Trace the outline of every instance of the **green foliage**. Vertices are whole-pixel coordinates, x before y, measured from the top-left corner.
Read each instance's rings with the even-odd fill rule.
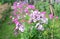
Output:
[[[49,4],[48,2],[39,2],[41,1],[38,2],[35,4],[36,8],[40,11],[46,11],[48,15],[50,13]]]
[[[2,23],[7,19],[5,18],[10,16],[10,13],[9,13],[11,10],[10,6],[7,10],[2,13],[2,18],[0,19],[0,23]]]
[[[9,3],[14,4],[12,3],[16,0],[0,0],[0,4]]]
[[[54,12],[55,15],[60,17],[60,4],[55,3],[54,5],[54,9],[55,13]]]
[[[48,5],[50,5],[48,1],[46,2],[42,2],[40,1],[35,4],[36,8],[40,11],[46,11],[48,15],[49,13],[50,15],[50,6]],[[52,6],[54,10],[54,14],[55,16],[59,16],[60,18],[60,2],[59,4],[55,3],[51,4],[54,6]]]
[[[44,39],[45,36],[45,39],[53,39],[51,38],[58,39],[56,38],[60,39],[59,29],[60,31],[59,27],[60,29],[60,24],[59,23],[60,21],[55,19],[55,18],[52,20],[49,19],[48,23],[49,24],[44,26],[45,28],[44,34],[43,32],[42,34]],[[47,2],[39,2],[41,1],[38,2],[35,4],[36,8],[40,11],[46,11],[48,16],[50,12],[49,5],[49,3]],[[59,20],[60,18],[60,4],[55,3],[53,4],[54,12],[54,16],[59,16]],[[53,35],[53,37],[50,36]]]
[[[0,27],[1,32],[0,33],[0,39],[52,39],[51,34],[52,36],[53,35],[54,39],[58,39],[56,38],[60,39],[60,23],[59,25],[60,21],[55,19],[51,20],[50,19],[48,25],[43,26],[45,27],[45,30],[43,31],[37,31],[34,27],[32,31],[29,31],[29,28],[32,27],[30,26],[35,24],[31,24],[31,25],[25,22],[23,23],[28,25],[25,25],[26,29],[25,32],[21,33],[20,31],[19,33],[16,37],[14,34],[14,30],[13,32],[15,25],[16,24],[11,23],[9,26],[8,22],[10,21],[11,22],[10,18],[7,18],[5,22],[3,23],[2,27]],[[57,22],[56,23],[56,21],[57,21]],[[52,34],[52,33],[53,33],[53,34]]]
[[[30,17],[27,15],[26,14],[25,20],[29,20]]]

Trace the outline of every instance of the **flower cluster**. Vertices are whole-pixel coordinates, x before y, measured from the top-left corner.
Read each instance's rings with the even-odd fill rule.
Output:
[[[14,3],[12,7],[14,10],[14,14],[15,16],[18,11],[18,14],[22,14],[21,13],[25,14],[28,13],[26,14],[30,13],[30,10],[34,10],[35,8],[35,6],[33,5],[28,5],[27,3],[23,2],[17,2],[19,3],[15,2]]]
[[[35,28],[36,26],[38,30],[44,30],[43,26],[41,25],[44,24],[48,24],[48,18],[45,17],[46,12],[40,12],[37,10],[34,11],[34,12],[30,14],[30,18],[29,22],[33,23],[31,22],[37,22]]]
[[[19,29],[21,32],[24,32],[25,27],[24,26],[19,20],[23,19],[22,20],[25,18],[25,15],[30,13],[31,10],[32,12],[35,8],[35,6],[33,5],[28,5],[27,3],[23,2],[14,2],[13,6],[12,7],[13,11],[14,9],[13,13],[13,16],[11,16],[9,17],[13,19],[12,20],[15,24],[16,26],[14,30],[15,30],[15,34],[19,33],[18,32]]]
[[[15,30],[15,34],[19,33],[18,32],[18,30],[21,30],[19,31],[24,32],[24,28],[25,28],[18,20],[18,18],[14,18],[13,16],[12,20],[16,25],[15,29],[13,30]]]
[[[50,15],[49,13],[49,18],[52,19],[55,17],[56,19],[58,19],[58,16],[54,17],[56,16],[54,16],[52,12]]]
[[[40,12],[37,10],[35,10],[35,6],[33,5],[29,5],[24,2],[22,3],[23,2],[16,3],[18,2],[14,2],[13,7],[12,7],[14,11],[13,12],[13,17],[9,17],[13,19],[12,20],[16,25],[15,29],[15,33],[16,35],[19,29],[21,32],[24,32],[25,28],[25,25],[22,25],[24,24],[19,21],[22,20],[26,20],[24,19],[26,16],[26,14],[30,17],[28,21],[30,22],[28,23],[36,23],[35,27],[38,31],[39,30],[43,31],[44,29],[43,24],[48,24],[48,18],[45,17],[46,12]],[[32,26],[33,26],[33,25],[32,24]]]

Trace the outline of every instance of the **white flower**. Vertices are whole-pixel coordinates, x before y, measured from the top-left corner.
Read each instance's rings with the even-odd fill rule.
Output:
[[[40,12],[37,13],[40,14]]]
[[[41,24],[42,23],[48,24],[48,18],[43,18],[40,20],[42,20]]]
[[[40,23],[37,23],[35,27],[36,28],[39,30],[42,30],[43,32],[44,28]]]
[[[14,20],[14,17],[12,17],[12,20]]]
[[[39,26],[40,23],[37,23],[35,27]]]
[[[33,10],[31,10],[31,13],[33,13]]]
[[[39,11],[34,11],[33,14],[37,14],[38,12]]]
[[[42,25],[41,26],[40,24],[37,28],[38,30],[42,30],[43,32],[44,28]]]
[[[33,18],[33,22],[36,22],[38,20],[34,19]]]
[[[20,3],[17,3],[17,5],[18,7]]]
[[[26,17],[26,15],[23,16]]]
[[[22,24],[19,28],[20,31],[23,32],[24,32],[24,26]]]

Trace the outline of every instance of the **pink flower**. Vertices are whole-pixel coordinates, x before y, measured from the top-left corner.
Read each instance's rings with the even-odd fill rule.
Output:
[[[17,2],[14,2],[13,6],[16,6],[17,4]]]
[[[23,5],[19,5],[16,7],[21,8],[23,7]]]
[[[53,19],[54,17],[52,13],[49,15],[50,19]]]
[[[56,19],[58,19],[58,16],[56,16]]]
[[[25,30],[23,25],[22,24],[19,28],[20,31],[23,32],[25,31],[23,30]]]
[[[17,9],[17,2],[14,2],[14,3],[12,7],[14,10]]]
[[[16,18],[14,18],[13,21],[16,25],[18,23],[18,19]]]
[[[18,25],[20,23],[17,21],[15,21],[15,24]]]
[[[35,6],[33,5],[29,5],[27,6],[31,9],[35,9]]]
[[[45,15],[47,13],[45,12],[40,12]]]
[[[28,9],[23,10],[26,12],[24,13],[28,13],[29,12]]]
[[[9,17],[12,18],[12,16]]]
[[[17,4],[14,4],[12,7],[14,10],[17,9]]]
[[[14,11],[16,8],[17,10],[17,6],[13,6]]]
[[[41,12],[41,15],[44,19],[45,17],[46,12]]]

